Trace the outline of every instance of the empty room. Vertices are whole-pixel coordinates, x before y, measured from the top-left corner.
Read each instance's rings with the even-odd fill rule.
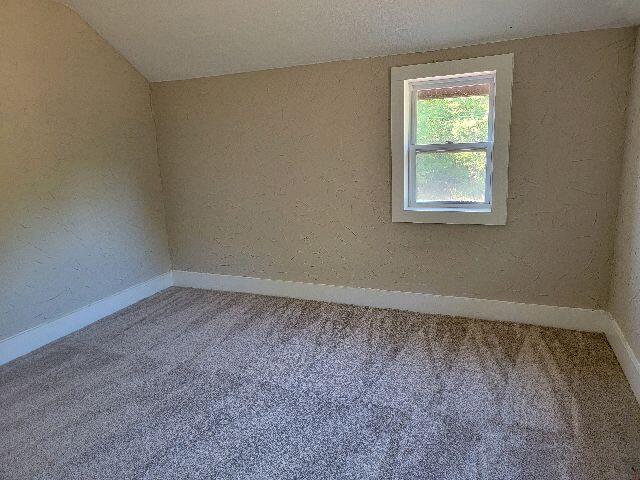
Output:
[[[640,480],[640,3],[636,0],[400,0],[390,1],[0,0],[0,479],[253,479]]]

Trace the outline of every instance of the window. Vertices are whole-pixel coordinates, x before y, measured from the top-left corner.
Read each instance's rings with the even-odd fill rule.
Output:
[[[491,224],[506,224],[507,174],[513,55],[507,55],[392,68],[392,207],[393,222]]]

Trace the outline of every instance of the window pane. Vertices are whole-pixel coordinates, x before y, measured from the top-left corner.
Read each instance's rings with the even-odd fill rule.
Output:
[[[463,202],[485,202],[486,160],[486,151],[464,151],[462,152],[417,152],[416,157],[416,202],[458,201]]]
[[[423,144],[466,143],[483,142],[488,141],[488,125],[490,84],[481,84],[479,85],[461,86],[444,88],[422,89],[416,91],[416,144]]]

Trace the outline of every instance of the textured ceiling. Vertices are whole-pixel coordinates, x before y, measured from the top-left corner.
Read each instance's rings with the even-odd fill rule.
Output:
[[[67,4],[76,11],[151,81],[182,79],[329,61],[427,50],[507,39],[636,24],[640,24],[640,0],[279,0],[65,0]]]

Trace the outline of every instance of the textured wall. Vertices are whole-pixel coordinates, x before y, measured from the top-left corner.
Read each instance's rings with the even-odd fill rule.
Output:
[[[615,263],[609,309],[616,319],[636,355],[640,358],[640,34],[639,32],[636,47],[634,75],[628,112],[627,133],[621,188],[620,205],[618,214],[617,233],[615,245]]]
[[[161,189],[148,84],[136,71],[71,10],[55,2],[31,0],[1,0],[0,22],[0,339],[62,315],[168,270],[170,266],[161,200]]]
[[[331,63],[226,76],[152,84],[173,264],[176,269],[292,280],[582,307],[602,307],[607,299],[627,100],[636,31],[630,28],[535,38],[434,52]],[[464,226],[391,223],[390,204],[389,75],[391,66],[514,52],[515,59],[507,226]]]

